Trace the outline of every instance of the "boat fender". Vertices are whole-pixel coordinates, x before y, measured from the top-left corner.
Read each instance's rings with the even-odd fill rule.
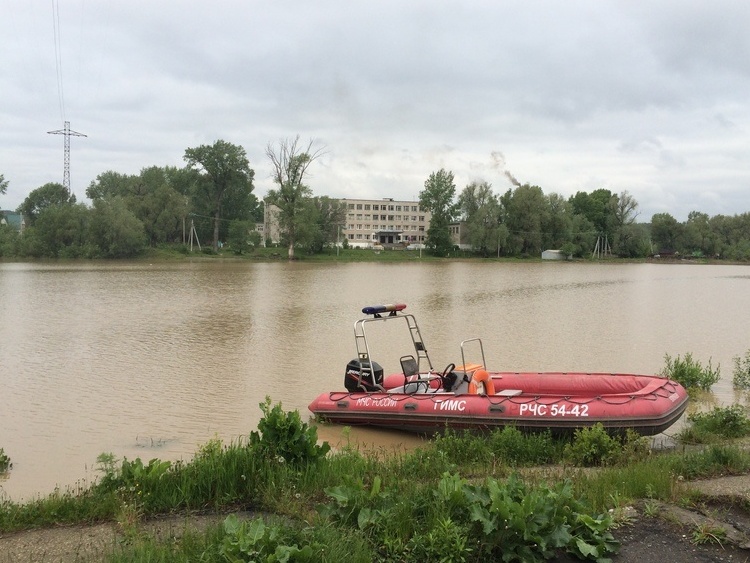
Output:
[[[469,384],[468,390],[470,394],[478,394],[478,383],[483,383],[484,389],[486,395],[494,395],[496,393],[492,379],[486,370],[479,369],[474,372],[470,381]]]

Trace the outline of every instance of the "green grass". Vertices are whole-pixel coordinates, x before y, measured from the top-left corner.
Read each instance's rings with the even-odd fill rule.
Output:
[[[714,407],[710,412],[696,413],[688,416],[688,420],[691,424],[682,430],[679,434],[679,439],[682,443],[691,444],[706,444],[719,443],[728,439],[740,438],[750,435],[750,418],[748,418],[746,408],[740,405],[733,405],[726,407]]]
[[[351,248],[343,249],[327,248],[322,253],[311,254],[298,247],[295,251],[295,260],[306,262],[421,262],[425,261],[442,262],[459,259],[468,259],[486,261],[519,262],[541,261],[541,257],[527,258],[504,257],[498,258],[494,257],[484,258],[470,252],[458,251],[445,258],[433,257],[424,249],[421,253],[417,250],[385,250],[378,252],[369,249]],[[222,249],[215,255],[208,246],[200,250],[195,245],[191,253],[186,245],[162,245],[155,248],[148,248],[139,256],[139,260],[183,260],[187,258],[194,260],[281,261],[287,261],[287,247],[258,247],[249,252],[238,255],[227,249]]]
[[[455,561],[495,556],[498,541],[533,559],[524,542],[496,527],[495,518],[523,518],[530,505],[539,518],[535,545],[546,545],[556,521],[570,532],[583,534],[602,549],[607,549],[606,531],[610,523],[597,515],[637,499],[655,499],[676,502],[686,495],[682,480],[750,471],[750,454],[732,445],[712,446],[702,451],[633,455],[634,440],[616,439],[606,442],[608,465],[592,470],[567,466],[566,448],[591,447],[593,437],[556,438],[547,433],[526,434],[510,428],[485,434],[447,433],[408,453],[363,453],[350,446],[328,453],[309,444],[316,432],[298,417],[265,404],[264,430],[226,445],[215,439],[204,445],[189,462],[171,463],[158,460],[117,460],[110,453],[100,456],[101,478],[91,486],[54,494],[28,503],[0,502],[0,533],[52,525],[107,521],[118,522],[127,542],[113,553],[113,561],[221,560],[221,545],[236,543],[231,549],[279,550],[290,553],[307,545],[330,554],[328,560],[336,560],[330,550],[336,548],[356,554],[352,560],[414,561],[440,553],[450,553]],[[142,531],[140,524],[151,516],[198,511],[229,514],[238,510],[254,510],[281,518],[246,529],[233,525],[216,527],[204,533],[186,533],[182,540],[164,545]],[[558,498],[566,499],[564,505],[575,508],[575,516],[562,520],[555,504]],[[487,520],[479,528],[473,515]],[[240,536],[257,538],[242,542]],[[604,438],[596,434],[595,444]]]

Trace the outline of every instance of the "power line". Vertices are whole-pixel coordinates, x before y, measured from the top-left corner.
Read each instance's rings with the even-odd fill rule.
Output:
[[[64,91],[62,73],[62,61],[60,27],[59,6],[55,0],[52,0],[53,34],[55,52],[56,74],[58,90],[58,100],[61,118],[64,122],[66,117],[65,110]]]

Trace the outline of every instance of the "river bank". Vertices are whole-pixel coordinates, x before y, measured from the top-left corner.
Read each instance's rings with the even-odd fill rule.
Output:
[[[621,542],[621,550],[612,559],[614,563],[668,563],[749,562],[750,558],[748,547],[750,528],[750,513],[743,508],[750,500],[750,476],[744,475],[689,482],[684,485],[700,492],[704,508],[700,510],[688,510],[671,504],[659,503],[656,512],[648,515],[643,503],[627,508],[626,521],[613,531],[614,537]],[[111,555],[119,552],[128,544],[132,531],[127,533],[116,523],[80,525],[32,530],[0,535],[0,563],[76,563],[105,561]],[[160,542],[176,542],[186,533],[204,533],[208,528],[218,526],[229,513],[168,516],[140,523],[138,533]],[[698,529],[717,535],[716,541],[696,542],[694,535]],[[571,563],[580,560],[566,556],[562,556],[552,561],[559,563]],[[256,517],[254,512],[231,512],[243,519]],[[725,530],[725,536],[720,536],[719,530]]]

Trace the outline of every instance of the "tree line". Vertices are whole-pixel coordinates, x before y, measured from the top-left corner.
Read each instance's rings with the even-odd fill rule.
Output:
[[[454,243],[450,235],[450,225],[461,220],[465,233],[465,240],[477,254],[484,256],[539,256],[544,249],[560,249],[564,254],[579,257],[590,256],[597,247],[614,255],[625,258],[640,258],[658,254],[719,258],[743,261],[750,260],[750,212],[732,216],[719,215],[712,217],[697,211],[691,212],[686,222],[680,223],[668,213],[655,214],[650,223],[638,223],[638,202],[626,190],[617,195],[606,189],[598,189],[589,193],[580,191],[567,199],[556,193],[545,194],[539,186],[515,183],[515,187],[500,194],[494,192],[490,183],[484,181],[472,182],[457,196],[453,173],[442,169],[429,176],[420,195],[420,205],[433,214],[425,243],[432,253],[443,256],[454,250]]]
[[[21,235],[6,225],[0,231],[0,256],[68,258],[90,257],[123,258],[136,256],[149,246],[184,244],[192,236],[207,243],[217,252],[222,242],[227,242],[233,251],[240,253],[262,241],[254,226],[264,218],[264,203],[275,206],[283,243],[289,247],[291,257],[296,246],[319,252],[344,220],[344,208],[339,202],[325,197],[314,197],[305,182],[306,169],[322,152],[312,150],[312,142],[304,148],[296,137],[268,145],[266,151],[274,168],[274,180],[278,186],[261,202],[254,193],[254,171],[250,166],[244,148],[222,140],[185,150],[183,168],[151,166],[134,175],[108,171],[99,174],[85,191],[92,205],[81,203],[60,183],[48,183],[31,191],[16,211],[23,214],[26,227]],[[5,193],[8,182],[0,175],[0,194]]]
[[[185,167],[147,167],[134,176],[110,171],[100,174],[85,191],[92,204],[79,203],[61,184],[48,183],[32,191],[17,210],[25,216],[26,228],[21,236],[5,224],[0,230],[0,256],[33,257],[95,257],[122,258],[136,256],[148,247],[184,244],[191,234],[217,251],[222,241],[239,254],[263,241],[254,226],[264,220],[264,206],[273,206],[275,224],[290,259],[297,248],[313,254],[338,241],[337,230],[345,224],[346,212],[343,202],[314,194],[306,182],[309,166],[323,154],[323,149],[315,149],[313,140],[304,146],[297,137],[266,146],[275,186],[261,202],[254,194],[254,172],[242,147],[221,140],[184,151]],[[487,181],[472,181],[458,195],[452,172],[442,169],[429,175],[419,196],[420,207],[432,214],[425,244],[431,254],[444,257],[456,249],[450,229],[460,222],[463,242],[478,256],[538,256],[544,249],[558,249],[568,256],[587,257],[597,248],[623,258],[639,258],[660,253],[750,261],[750,213],[728,216],[691,212],[684,223],[665,213],[654,214],[650,223],[638,223],[638,202],[626,191],[616,194],[606,189],[577,193],[567,199],[556,193],[545,194],[540,186],[514,182],[514,187],[498,195]],[[8,181],[0,174],[0,195],[6,192]]]

